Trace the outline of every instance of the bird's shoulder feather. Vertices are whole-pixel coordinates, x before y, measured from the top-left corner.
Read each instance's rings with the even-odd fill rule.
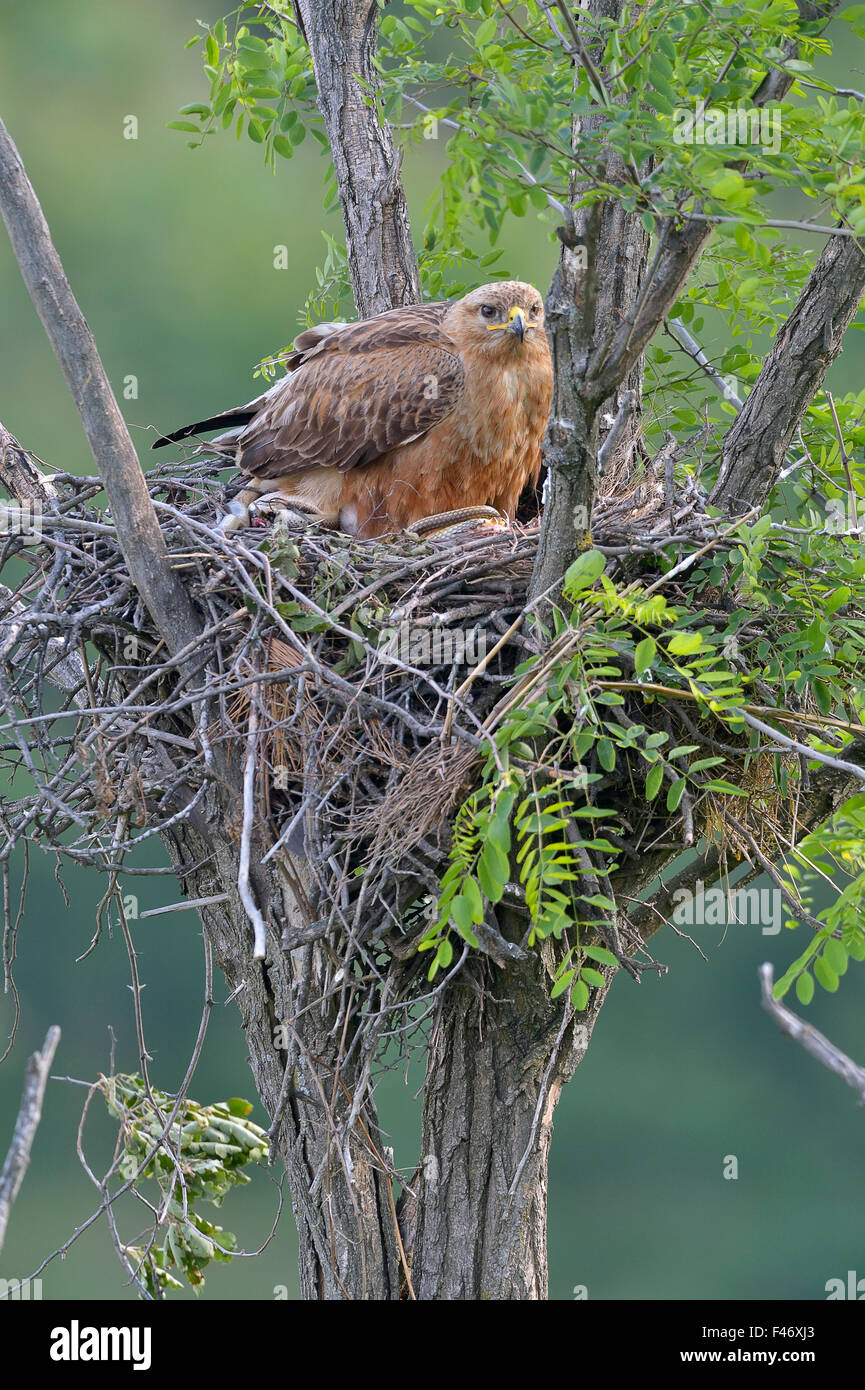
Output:
[[[388,311],[371,319],[343,326],[319,326],[300,335],[295,343],[294,366],[279,390],[271,390],[238,441],[238,462],[243,469],[259,478],[276,479],[318,467],[334,467],[341,470],[362,466],[426,433],[455,409],[463,396],[465,372],[456,347],[441,327],[447,304],[426,304]]]

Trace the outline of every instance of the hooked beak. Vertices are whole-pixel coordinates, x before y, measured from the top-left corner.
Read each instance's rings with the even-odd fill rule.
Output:
[[[508,316],[509,324],[509,331],[520,338],[521,343],[524,340],[526,328],[526,320],[524,311],[520,306],[515,306],[510,309]]]

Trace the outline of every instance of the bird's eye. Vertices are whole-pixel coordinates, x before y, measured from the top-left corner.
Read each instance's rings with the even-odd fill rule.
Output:
[[[532,305],[530,311],[532,315],[536,315],[540,312],[541,304],[536,302],[536,303]]]
[[[484,317],[489,319],[495,317],[497,312],[496,308],[494,306],[487,304],[481,305],[481,312]]]

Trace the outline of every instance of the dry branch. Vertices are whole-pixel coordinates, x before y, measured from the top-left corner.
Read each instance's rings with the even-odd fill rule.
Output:
[[[167,564],[164,540],[150,500],[138,458],[102,365],[94,339],[71,290],[37,198],[10,135],[0,119],[0,207],[23,278],[65,376],[87,436],[95,462],[107,494],[130,573],[169,648],[174,652],[193,641],[201,627],[183,586]]]
[[[0,1253],[3,1248],[10,1211],[19,1191],[29,1164],[32,1147],[41,1117],[44,1095],[50,1071],[61,1034],[59,1027],[53,1025],[48,1031],[41,1051],[33,1053],[27,1063],[25,1086],[12,1140],[0,1177]]]
[[[801,1019],[773,996],[773,968],[770,962],[760,966],[761,995],[763,1007],[773,1018],[781,1030],[798,1043],[823,1066],[837,1075],[858,1093],[861,1104],[865,1104],[865,1069],[854,1062],[812,1025]]]

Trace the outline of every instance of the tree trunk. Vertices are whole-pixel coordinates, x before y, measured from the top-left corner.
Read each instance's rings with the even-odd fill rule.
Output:
[[[576,1015],[564,999],[550,1000],[552,952],[546,945],[542,953],[500,969],[477,963],[442,999],[431,1034],[423,1115],[421,1167],[415,1179],[417,1205],[409,1199],[404,1210],[410,1221],[416,1211],[417,1228],[412,1251],[412,1271],[417,1297],[422,1300],[544,1300],[547,1296],[547,1169],[554,1111],[561,1092],[584,1054],[607,990],[593,990],[586,1012]]]
[[[710,501],[735,514],[766,501],[783,467],[785,455],[803,415],[842,348],[844,337],[865,292],[865,243],[854,238],[830,237],[809,277],[795,307],[776,335],[759,377],[724,441],[722,464]]]
[[[364,317],[406,304],[421,302],[420,280],[411,234],[408,209],[400,175],[401,153],[396,150],[389,126],[380,121],[376,104],[368,99],[379,88],[374,64],[379,10],[376,0],[296,0],[295,7],[311,53],[319,103],[330,145],[345,227],[349,270],[358,314]]]
[[[283,873],[259,867],[265,844],[259,844],[252,886],[269,922],[267,959],[254,960],[248,919],[237,894],[237,848],[226,825],[226,810],[212,802],[177,827],[169,845],[174,863],[210,863],[185,879],[186,892],[195,897],[228,894],[230,901],[201,909],[202,923],[231,994],[236,992],[255,1088],[272,1121],[272,1161],[285,1164],[298,1232],[301,1295],[305,1299],[391,1300],[400,1297],[398,1235],[391,1179],[375,1141],[378,1131],[374,1103],[363,1104],[345,1143],[343,1135],[366,1057],[362,1050],[345,1060],[355,1021],[339,1019],[338,992],[319,1005],[332,965],[320,942],[288,953],[282,949],[279,927],[306,918],[305,892],[293,893]],[[303,889],[305,873],[303,861],[292,860],[290,869]]]

